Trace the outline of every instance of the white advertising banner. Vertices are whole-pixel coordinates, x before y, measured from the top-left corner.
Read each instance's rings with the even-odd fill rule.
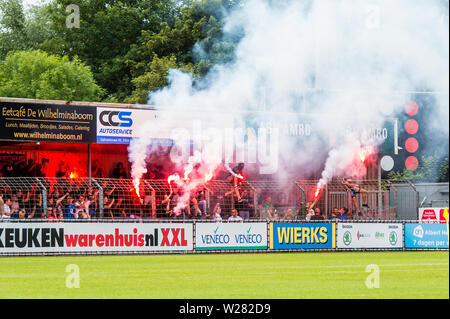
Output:
[[[234,222],[224,223],[221,222],[217,223],[196,223],[196,250],[220,250],[243,249],[267,249],[267,223],[264,222],[258,223]]]
[[[173,142],[172,138],[179,134],[184,136],[189,135],[191,139],[199,138],[195,134],[199,135],[203,132],[208,132],[218,129],[222,136],[225,132],[224,128],[233,129],[233,117],[229,114],[224,114],[205,112],[168,112],[149,109],[102,108],[98,108],[97,113],[97,143],[116,144],[129,144],[132,138],[153,138],[153,144],[170,146]]]
[[[403,224],[399,223],[337,223],[337,248],[403,248]]]
[[[53,253],[76,252],[139,252],[162,251],[185,251],[193,249],[193,225],[189,223],[78,223],[31,223],[5,222],[0,224],[0,254],[17,253]]]

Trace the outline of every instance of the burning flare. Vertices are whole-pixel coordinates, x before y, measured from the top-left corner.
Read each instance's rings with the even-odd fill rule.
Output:
[[[138,180],[139,181],[135,181],[134,184],[134,189],[138,197],[141,198],[140,193],[140,189],[139,191],[140,187],[139,188],[140,184],[140,181]]]
[[[172,181],[178,182],[180,178],[181,177],[177,174],[172,174],[174,175],[170,175],[167,180],[169,184],[170,185]]]
[[[213,177],[213,173],[211,172],[205,175],[205,180],[204,178],[205,183],[209,182]]]
[[[317,199],[319,197],[321,189],[320,188],[316,188],[318,189],[316,190],[314,195],[314,199]]]
[[[70,179],[73,179],[78,178],[78,173],[74,172],[71,172],[69,176]]]

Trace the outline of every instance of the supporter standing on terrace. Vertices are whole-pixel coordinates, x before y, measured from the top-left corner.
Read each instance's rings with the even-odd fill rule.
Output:
[[[124,168],[124,166],[122,162],[119,162],[114,170],[113,169],[112,177],[118,179],[125,179],[127,178],[127,174]]]
[[[4,202],[3,206],[2,217],[3,220],[8,220],[10,218],[11,214],[11,210],[10,205],[11,205],[11,201],[10,199],[6,199]],[[3,203],[3,200],[2,201]]]
[[[67,203],[65,208],[64,219],[69,219],[69,220],[73,219],[77,219],[78,217],[76,213],[76,209],[74,204],[74,200],[72,196],[70,194],[67,198]]]
[[[313,217],[312,215],[310,221],[320,221],[325,220],[324,216],[321,213],[319,208],[316,208],[315,210],[315,214]]]
[[[160,211],[162,215],[162,217],[172,217],[173,213],[173,212],[171,209],[171,198],[173,194],[173,190],[171,189],[169,194],[165,194],[163,199],[161,202],[160,207]]]
[[[341,220],[341,216],[337,207],[334,207],[331,214],[331,220],[335,221],[336,220]]]
[[[3,199],[3,195],[0,191],[0,220],[3,217],[4,213],[4,204],[5,204]]]
[[[348,215],[347,217],[348,212],[348,208],[342,207],[340,211],[340,220],[344,221],[348,220]]]
[[[249,199],[248,194],[246,190],[243,190],[242,196],[242,200],[236,204],[236,208],[238,209],[239,214],[244,220],[248,220],[250,217]]]
[[[220,202],[219,204],[218,202],[214,208],[212,215],[212,219],[216,221],[222,221],[221,212]]]
[[[6,163],[3,165],[2,170],[3,177],[13,177],[14,175],[14,163],[12,158],[10,157],[9,157]]]
[[[231,215],[228,219],[228,221],[236,221],[241,222],[244,220],[238,215],[238,211],[236,209],[232,209],[231,211]]]
[[[113,221],[114,217],[112,207],[115,201],[114,197],[110,199],[108,195],[105,195],[103,201],[103,207],[104,217],[107,218],[111,218]]]
[[[59,178],[68,177],[69,167],[64,161],[60,161],[58,165],[58,169],[55,173],[55,177]]]

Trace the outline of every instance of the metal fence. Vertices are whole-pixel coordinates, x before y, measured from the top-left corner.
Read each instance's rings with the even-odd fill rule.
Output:
[[[211,180],[200,187],[187,199],[181,215],[173,213],[183,190],[172,186],[165,180],[141,180],[137,188],[130,179],[46,178],[12,178],[0,178],[0,192],[7,212],[3,214],[3,218],[38,219],[149,219],[155,220],[166,219],[227,219],[234,208],[244,220],[257,219],[272,220],[305,219],[307,205],[314,201],[318,181],[313,180],[291,181],[243,181],[237,190],[241,198],[237,198],[235,190],[230,182],[219,180]],[[340,209],[348,208],[348,220],[379,220],[416,219],[420,196],[412,183],[393,183],[389,181],[383,181],[381,186],[375,181],[365,181],[357,182],[365,193],[358,193],[353,201],[350,191],[338,180],[333,180],[322,189],[315,206],[320,210],[326,220],[332,219],[331,213],[335,208]]]

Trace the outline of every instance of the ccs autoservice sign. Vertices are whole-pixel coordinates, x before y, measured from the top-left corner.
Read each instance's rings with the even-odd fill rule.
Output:
[[[135,252],[158,251],[184,251],[193,249],[193,224],[172,223],[168,224],[150,223],[142,223],[138,224],[130,223],[35,223],[11,223],[0,223],[0,254],[17,253],[53,253],[76,252]]]
[[[270,249],[330,249],[335,247],[334,223],[270,223]]]
[[[445,224],[435,223],[436,224],[424,223],[405,223],[405,248],[427,248],[432,249],[449,248],[449,243],[448,239],[447,228]]]
[[[337,248],[403,248],[403,225],[400,223],[337,223]]]
[[[232,222],[230,223],[196,223],[196,250],[222,250],[245,249],[267,249],[267,223],[254,223]]]

